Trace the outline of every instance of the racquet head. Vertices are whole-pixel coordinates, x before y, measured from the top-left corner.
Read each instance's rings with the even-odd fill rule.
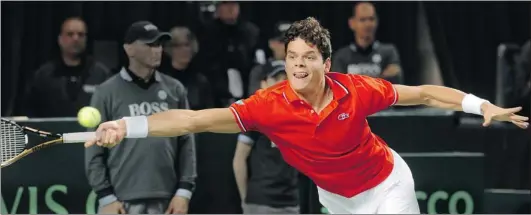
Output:
[[[1,151],[0,155],[1,161],[1,168],[5,167],[9,165],[31,153],[51,145],[62,142],[61,138],[43,143],[28,149],[28,144],[29,140],[26,131],[25,127],[19,125],[12,121],[2,118],[0,128],[1,126],[1,132],[0,147]],[[51,134],[47,135],[41,131],[39,134],[42,136],[56,136]]]
[[[14,158],[25,150],[28,140],[27,134],[25,134],[24,129],[20,126],[11,121],[5,119],[1,119],[1,137],[0,141],[1,155],[2,166],[10,160]]]

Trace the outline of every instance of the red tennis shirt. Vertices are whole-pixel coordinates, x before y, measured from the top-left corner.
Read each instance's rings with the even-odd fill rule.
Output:
[[[242,132],[256,130],[266,135],[270,140],[276,144],[286,162],[313,180],[318,187],[345,197],[352,197],[377,185],[386,179],[390,174],[393,168],[393,155],[385,142],[379,137],[371,132],[366,117],[396,103],[398,96],[396,91],[390,82],[365,76],[336,73],[326,73],[326,82],[333,92],[334,97],[331,103],[318,114],[312,108],[309,104],[299,98],[286,81],[280,83],[267,89],[259,91],[247,99],[239,101],[229,106]]]

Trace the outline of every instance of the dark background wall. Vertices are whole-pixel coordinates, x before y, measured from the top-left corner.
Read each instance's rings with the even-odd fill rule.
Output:
[[[491,100],[494,99],[496,48],[501,42],[512,42],[520,45],[530,38],[530,3],[524,2],[377,2],[376,6],[380,17],[379,40],[394,43],[399,49],[407,84],[421,84],[418,69],[418,56],[424,54],[417,51],[417,26],[418,12],[421,7],[425,10],[437,57],[443,72],[442,76],[446,85],[460,88]],[[164,30],[176,25],[186,25],[195,30],[199,30],[205,17],[199,10],[199,2],[2,2],[2,115],[11,114],[10,110],[25,82],[40,65],[58,52],[57,37],[60,24],[68,16],[81,16],[87,21],[89,32],[89,41],[106,40],[121,42],[125,29],[133,22],[139,20],[150,20]],[[349,43],[354,38],[347,25],[347,19],[351,15],[353,2],[241,2],[242,17],[255,23],[261,28],[261,43],[266,50],[266,41],[274,24],[280,20],[292,21],[311,16],[318,18],[331,32],[333,44],[335,50]]]

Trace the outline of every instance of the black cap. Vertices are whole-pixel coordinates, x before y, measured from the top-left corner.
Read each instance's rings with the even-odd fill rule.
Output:
[[[152,23],[148,21],[139,21],[132,24],[128,29],[125,36],[124,43],[128,44],[132,43],[136,41],[140,41],[147,44],[153,43],[160,40],[165,39],[170,40],[172,36],[168,33],[159,31],[157,27]]]
[[[277,23],[275,26],[272,37],[271,39],[276,40],[278,40],[282,41],[287,30],[290,28],[291,24],[290,22],[285,22],[284,21]]]
[[[265,80],[269,78],[273,78],[279,74],[281,73],[285,73],[285,62],[282,60],[277,60],[269,63],[264,67],[263,80]]]

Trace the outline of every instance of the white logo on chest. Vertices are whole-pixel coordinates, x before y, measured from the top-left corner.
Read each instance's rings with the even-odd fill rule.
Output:
[[[158,90],[158,95],[159,99],[164,100],[167,98],[167,93],[165,91],[161,90],[159,92]]]
[[[338,115],[338,120],[341,120],[339,121],[344,120],[348,118],[349,118],[349,114],[347,113],[342,113]]]
[[[375,63],[379,63],[383,60],[382,59],[381,55],[377,54],[374,54],[372,57],[372,61]]]

